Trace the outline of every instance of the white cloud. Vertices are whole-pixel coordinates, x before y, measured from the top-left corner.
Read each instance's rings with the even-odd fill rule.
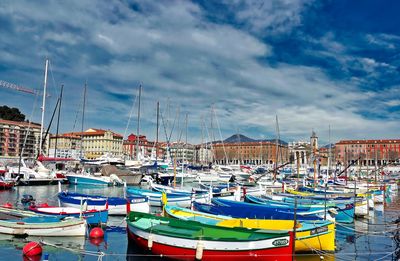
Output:
[[[89,1],[72,1],[65,4],[51,1],[40,6],[30,1],[24,2],[9,1],[6,8],[0,8],[0,16],[9,17],[12,25],[0,40],[0,62],[16,69],[7,75],[9,82],[23,77],[23,84],[31,81],[34,86],[42,86],[43,56],[50,55],[57,81],[65,83],[66,91],[64,131],[71,130],[82,96],[83,83],[87,78],[89,85],[89,101],[87,109],[87,126],[110,128],[123,133],[135,91],[139,82],[143,83],[143,131],[153,138],[155,125],[155,102],[160,100],[165,110],[167,96],[171,101],[171,116],[179,105],[182,113],[189,112],[189,123],[194,130],[190,140],[198,141],[202,116],[209,122],[210,104],[215,103],[224,135],[230,135],[238,128],[250,131],[250,136],[269,135],[274,133],[274,116],[279,115],[283,137],[292,139],[308,137],[311,129],[325,131],[329,123],[335,127],[339,138],[390,134],[399,128],[394,118],[384,124],[388,128],[380,129],[374,127],[383,123],[360,116],[359,111],[369,107],[364,104],[376,97],[375,92],[369,93],[360,92],[358,78],[347,81],[332,80],[321,68],[283,63],[272,66],[258,58],[268,59],[273,53],[273,48],[249,33],[226,24],[217,24],[207,20],[203,10],[195,4],[188,2],[171,2],[167,4],[139,3],[140,13],[117,1],[101,3],[96,7]],[[272,1],[263,3],[234,1],[232,9],[242,5],[243,9],[237,13],[239,19],[248,22],[254,30],[268,30],[273,33],[290,30],[301,22],[301,11],[310,1]],[[346,64],[351,60],[346,54],[346,47],[335,40],[334,33],[327,33],[320,41],[327,55],[335,56]],[[386,65],[368,57],[358,57],[358,63],[366,70]],[[24,109],[28,111],[30,107],[29,102]],[[0,71],[0,78],[6,75]],[[19,32],[25,32],[22,38]],[[269,15],[263,20],[265,14]]]

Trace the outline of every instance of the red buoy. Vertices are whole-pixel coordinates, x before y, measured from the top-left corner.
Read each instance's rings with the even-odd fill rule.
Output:
[[[28,242],[23,248],[23,255],[28,257],[37,256],[42,254],[42,249],[41,245],[37,242]]]
[[[4,206],[2,207],[7,208],[11,208],[9,209],[13,208],[13,205],[10,203],[8,202],[2,205]]]
[[[104,238],[90,238],[89,240],[91,244],[92,244],[96,246],[100,246],[100,245],[104,240]]]
[[[89,237],[92,238],[103,238],[104,236],[104,232],[100,227],[97,227],[93,228],[90,232]]]

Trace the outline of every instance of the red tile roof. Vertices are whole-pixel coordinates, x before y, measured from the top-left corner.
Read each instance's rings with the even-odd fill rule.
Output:
[[[354,144],[387,144],[389,143],[398,144],[396,143],[400,144],[400,139],[380,139],[378,140],[342,140],[336,143],[337,145]]]
[[[15,125],[19,126],[28,127],[29,123],[30,122],[22,122],[6,120],[0,119],[0,124]],[[40,128],[41,125],[36,123],[31,122],[30,125],[31,128]]]

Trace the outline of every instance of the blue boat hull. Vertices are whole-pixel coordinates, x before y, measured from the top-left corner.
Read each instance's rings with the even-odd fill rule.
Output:
[[[267,206],[272,208],[291,209],[293,210],[295,206],[293,202],[277,201],[262,198],[249,195],[246,195],[245,200],[250,203],[262,205]],[[350,203],[346,204],[339,203],[341,204],[335,204],[334,208],[339,213],[335,217],[336,221],[342,223],[352,223],[354,220],[354,205]],[[307,211],[307,209],[310,211],[320,211],[318,210],[324,211],[325,209],[323,202],[319,201],[318,202],[310,203],[312,206],[303,205],[300,199],[297,208],[298,211]],[[329,204],[336,203],[329,200]],[[328,209],[333,207],[331,205]]]
[[[112,184],[112,183],[97,179],[88,177],[81,176],[83,177],[75,176],[67,176],[68,182],[71,184],[80,185],[80,184],[84,185],[88,185],[107,186],[111,186]]]
[[[290,209],[284,210],[281,208],[271,208],[266,206],[248,203],[231,201],[227,200],[217,199],[213,199],[211,204],[203,204],[196,202],[194,204],[194,208],[199,211],[217,215],[221,215],[230,216],[236,218],[268,219],[273,219],[294,220],[294,213]],[[322,218],[315,214],[309,214],[302,212],[297,212],[296,216],[297,220],[322,220]]]

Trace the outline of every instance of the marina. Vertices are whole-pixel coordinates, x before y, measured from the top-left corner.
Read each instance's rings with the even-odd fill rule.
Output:
[[[366,218],[355,218],[353,223],[345,223],[334,221],[325,221],[333,225],[327,227],[321,223],[320,227],[306,228],[312,224],[317,224],[324,221],[299,221],[301,225],[297,225],[296,255],[294,260],[320,260],[321,255],[326,260],[397,260],[399,247],[397,243],[398,232],[397,221],[400,211],[400,200],[396,192],[385,197],[385,203],[375,205]],[[105,232],[104,238],[98,239],[93,239],[86,236],[60,236],[59,232],[51,236],[41,235],[29,235],[25,238],[19,238],[17,234],[11,235],[3,232],[0,242],[0,249],[4,250],[5,256],[20,255],[21,247],[32,239],[42,243],[44,253],[49,256],[49,260],[66,260],[70,259],[93,260],[154,260],[167,255],[174,259],[180,259],[181,252],[164,252],[164,247],[157,247],[156,252],[149,251],[148,243],[139,243],[129,231],[124,214],[120,216],[109,216],[107,223],[102,226]],[[280,220],[274,223],[271,219],[264,220],[250,219],[243,220],[233,219],[229,216],[215,216],[200,212],[192,212],[198,216],[189,219],[191,209],[171,206],[167,204],[166,214],[179,219],[181,214],[184,220],[192,220],[197,224],[198,222],[218,227],[250,227],[272,231],[287,231],[293,233],[293,219],[291,225],[279,225]],[[50,205],[58,205],[59,186],[20,186],[0,192],[0,201],[9,203],[18,208],[22,208],[21,196],[30,193],[37,203],[46,202]],[[78,195],[100,194],[111,199],[125,196],[124,187],[117,187],[62,185],[62,191],[70,191]],[[317,241],[305,241],[310,235],[314,235],[326,244],[329,236],[333,240],[331,245],[316,247]],[[150,213],[162,213],[163,209],[159,207],[151,207]],[[140,213],[132,212],[130,218],[141,218]],[[193,253],[185,253],[186,259],[197,254]],[[303,229],[310,229],[311,234],[304,234]],[[197,184],[193,183],[184,187],[185,190]],[[148,214],[142,218],[151,218],[156,217]],[[270,260],[267,253],[262,260]],[[287,259],[292,260],[292,254],[287,254],[291,257]],[[300,209],[298,218],[301,219]],[[177,232],[174,225],[173,231]],[[142,185],[148,187],[147,183]],[[204,251],[205,255],[210,254]],[[282,258],[277,260],[287,260]]]
[[[247,0],[221,1],[178,0],[162,1],[127,0],[91,1],[55,1],[3,0],[0,4],[0,188],[0,260],[48,261],[157,260],[202,261],[214,260],[241,261],[400,261],[400,31],[398,27],[400,1],[390,0],[384,1]]]

